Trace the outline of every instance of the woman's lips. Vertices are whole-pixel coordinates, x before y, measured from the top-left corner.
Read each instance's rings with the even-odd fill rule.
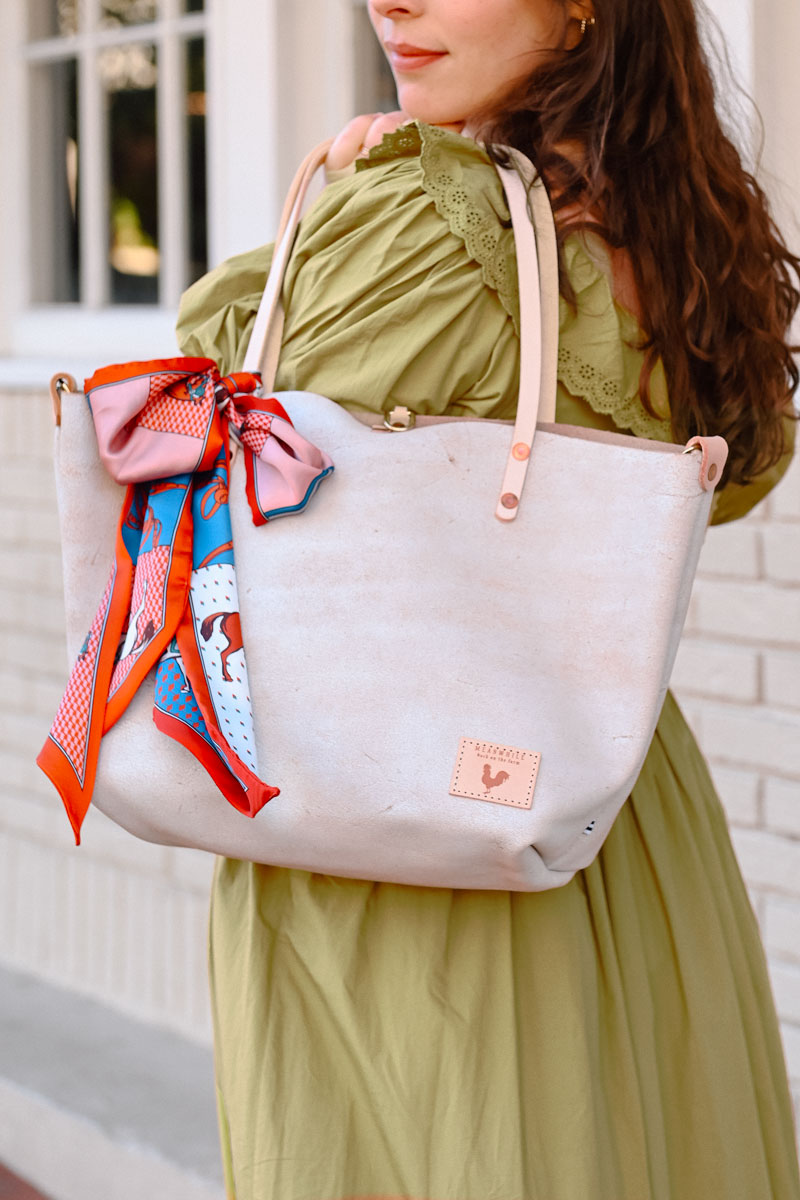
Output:
[[[444,57],[448,53],[444,51],[437,51],[411,45],[386,42],[386,48],[390,61],[394,69],[401,72],[416,70],[429,65]]]

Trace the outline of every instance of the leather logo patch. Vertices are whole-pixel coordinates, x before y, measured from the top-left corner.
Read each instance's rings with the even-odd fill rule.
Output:
[[[523,809],[531,809],[535,785],[541,757],[540,753],[475,739],[461,738],[455,767],[450,786],[450,795],[481,800]]]

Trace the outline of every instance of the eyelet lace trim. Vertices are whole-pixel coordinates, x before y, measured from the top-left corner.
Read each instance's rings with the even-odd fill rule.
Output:
[[[366,166],[377,163],[392,161],[400,157],[417,157],[420,153],[422,142],[420,131],[416,124],[406,124],[391,132],[384,134],[381,142],[370,150],[366,158],[356,160],[356,170],[363,170]]]
[[[425,125],[421,131],[421,163],[425,189],[431,196],[438,212],[447,222],[453,233],[462,238],[471,257],[480,265],[484,282],[497,293],[502,304],[511,317],[516,331],[519,336],[519,299],[513,235],[502,224],[511,222],[502,192],[498,198],[503,206],[496,212],[488,196],[485,208],[476,204],[464,186],[460,162],[442,147],[442,141],[448,138],[447,132]]]
[[[481,268],[484,283],[496,292],[519,337],[519,303],[516,256],[509,215],[503,196],[497,196],[503,207],[496,211],[487,193],[484,205],[477,205],[464,186],[462,166],[457,155],[452,154],[454,134],[432,126],[414,122],[385,135],[381,143],[370,151],[367,159],[357,163],[358,169],[400,158],[419,157],[425,190],[431,197],[438,212],[454,234],[462,239],[469,253]],[[584,398],[594,411],[611,417],[618,428],[652,440],[670,441],[672,437],[670,420],[648,415],[637,393],[623,396],[618,381],[606,375],[577,356],[573,350],[562,346],[559,351],[558,378],[571,394]],[[472,142],[465,140],[462,147],[490,161]]]
[[[571,350],[562,346],[559,350],[558,365],[558,377],[566,389],[573,395],[584,398],[595,412],[611,417],[620,430],[629,430],[634,434],[651,440],[672,441],[671,424],[669,420],[651,416],[645,409],[638,394],[623,396],[617,381],[604,375],[590,364],[582,360]]]
[[[485,284],[496,292],[519,335],[519,304],[513,236],[503,226],[510,218],[501,196],[497,196],[503,207],[496,212],[488,196],[482,205],[477,203],[464,186],[462,164],[452,152],[454,145],[489,164],[489,159],[469,140],[444,130],[423,124],[412,124],[385,135],[380,145],[371,150],[364,165],[390,161],[398,157],[419,156],[425,191],[431,196],[437,211],[455,235],[463,241],[469,254],[480,267]],[[446,149],[442,142],[450,143]]]

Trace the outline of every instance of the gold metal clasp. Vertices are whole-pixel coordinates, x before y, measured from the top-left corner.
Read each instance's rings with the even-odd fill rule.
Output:
[[[53,406],[54,422],[57,428],[61,423],[62,393],[73,393],[78,391],[78,385],[73,376],[66,372],[60,372],[53,376],[50,382],[50,393]]]
[[[403,432],[413,428],[416,422],[416,414],[404,406],[396,406],[384,418],[383,423],[375,424],[370,427],[375,431]]]

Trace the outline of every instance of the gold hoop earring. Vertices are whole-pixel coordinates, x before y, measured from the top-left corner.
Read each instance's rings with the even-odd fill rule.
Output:
[[[580,24],[580,28],[581,38],[585,35],[586,30],[588,26],[594,26],[596,23],[596,18],[593,16],[589,18],[585,18],[581,19]]]

